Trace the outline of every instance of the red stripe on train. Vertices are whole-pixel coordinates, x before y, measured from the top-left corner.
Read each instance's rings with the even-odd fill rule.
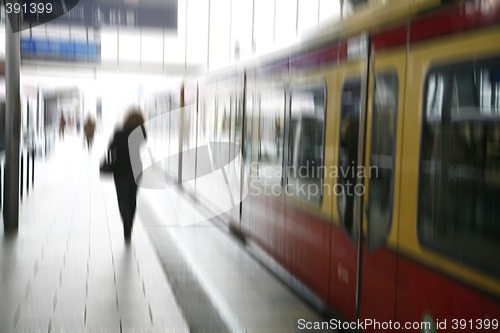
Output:
[[[243,202],[252,206],[244,208],[251,220],[244,223],[249,226],[244,231],[246,235],[273,257],[290,273],[330,306],[336,312],[348,320],[355,320],[356,268],[356,248],[342,229],[286,203],[281,200],[264,196],[259,196]],[[363,262],[360,319],[371,319],[379,322],[396,321],[401,323],[422,321],[425,314],[429,314],[434,321],[447,321],[447,329],[438,331],[453,332],[453,319],[477,320],[488,319],[500,319],[500,303],[494,297],[465,284],[456,279],[416,261],[411,260],[383,246],[371,251],[363,250]],[[364,332],[380,332],[380,330],[367,327]],[[410,332],[419,332],[419,330],[404,330]],[[477,329],[469,331],[482,331]]]
[[[407,40],[407,26],[406,25],[397,28],[376,33],[372,35],[371,40],[371,44],[372,50],[379,50],[391,48],[399,46],[405,45]]]
[[[485,1],[478,3],[468,2],[455,7],[446,9],[434,14],[428,16],[418,17],[410,24],[409,43],[415,43],[478,28],[485,27],[500,23],[500,2],[489,5]],[[372,50],[382,50],[405,45],[407,41],[407,25],[389,29],[378,32],[372,33]]]
[[[477,4],[471,2],[465,3],[459,6],[431,16],[420,19],[411,24],[410,33],[410,43],[416,42],[441,36],[469,30],[474,28],[485,27],[496,23],[500,23],[500,2],[493,5],[487,6],[485,1]]]

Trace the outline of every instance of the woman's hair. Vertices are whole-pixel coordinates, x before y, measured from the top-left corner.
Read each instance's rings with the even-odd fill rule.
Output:
[[[126,116],[125,116],[123,128],[127,131],[131,131],[140,126],[144,125],[145,120],[144,119],[141,109],[138,107],[131,107],[127,112]]]

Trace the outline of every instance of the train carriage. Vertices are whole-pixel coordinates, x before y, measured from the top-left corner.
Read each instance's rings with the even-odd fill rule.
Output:
[[[228,141],[236,144],[243,157],[240,180],[248,191],[247,197],[240,192],[232,210],[220,216],[235,233],[242,237],[259,256],[314,304],[347,321],[373,320],[363,331],[398,330],[388,322],[399,324],[404,331],[497,331],[500,318],[500,202],[500,1],[450,1],[410,0],[381,2],[321,31],[303,43],[269,57],[256,59],[187,83],[197,112],[197,125],[182,128],[211,141]],[[229,163],[238,152],[223,157]]]

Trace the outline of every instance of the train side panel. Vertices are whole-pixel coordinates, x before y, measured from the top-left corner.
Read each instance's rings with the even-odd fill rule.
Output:
[[[488,160],[494,152],[488,148],[498,140],[492,133],[498,126],[498,115],[493,115],[495,105],[484,106],[482,101],[492,97],[491,92],[486,96],[483,92],[484,84],[498,82],[495,74],[498,70],[500,30],[496,28],[487,28],[411,46],[409,54],[406,107],[403,144],[399,247],[401,256],[398,265],[397,319],[402,322],[409,321],[419,321],[429,317],[432,322],[448,320],[448,327],[439,331],[453,332],[451,321],[455,319],[473,320],[498,319],[500,311],[500,288],[498,270],[498,260],[489,260],[483,266],[484,258],[495,258],[500,254],[498,244],[498,216],[489,204],[498,197],[498,184],[492,181],[499,173],[497,164],[487,165],[482,162]],[[481,143],[470,152],[474,154],[485,151],[481,158],[464,157],[462,148],[475,142]],[[485,191],[491,191],[497,195],[484,197]],[[488,77],[479,75],[486,70],[492,74]],[[480,327],[467,327],[471,331],[481,331]],[[472,237],[481,238],[480,244],[473,241]],[[435,196],[437,188],[441,191],[439,196]],[[475,134],[468,131],[474,127]],[[479,98],[474,97],[477,89]]]

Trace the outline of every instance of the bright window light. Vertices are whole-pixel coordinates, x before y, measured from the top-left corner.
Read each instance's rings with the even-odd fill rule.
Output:
[[[206,64],[207,60],[208,42],[208,0],[188,0],[187,29],[187,57],[186,55],[187,64]]]
[[[266,0],[255,0],[255,11],[254,34],[255,42],[256,54],[261,54],[269,52],[273,49],[274,40],[274,33],[273,35],[274,27],[274,1]]]
[[[135,30],[121,28],[119,34],[119,61],[138,63],[140,63],[141,49],[141,36],[139,32]]]
[[[209,70],[210,70],[226,66],[230,63],[230,46],[231,20],[230,18],[231,0],[218,0],[216,1],[211,1],[210,12],[210,31]]]
[[[163,44],[163,32],[156,30],[143,30],[141,33],[141,53],[141,63],[163,63],[163,51],[164,53]]]
[[[231,60],[235,61],[248,58],[252,55],[252,22],[253,0],[233,0],[232,11],[232,25],[231,48]]]
[[[299,0],[298,17],[298,29],[299,35],[304,32],[312,29],[317,27],[318,23],[319,13],[318,8],[319,0]]]
[[[297,1],[281,0],[276,0],[276,15],[275,38],[275,47],[280,48],[287,46],[291,44],[296,40],[297,32]]]
[[[117,62],[118,46],[118,36],[117,27],[102,29],[101,32],[101,60],[106,61]]]
[[[324,21],[329,20],[336,18],[340,18],[340,1],[338,0],[320,0],[320,10],[319,8],[320,16],[320,23]]]

